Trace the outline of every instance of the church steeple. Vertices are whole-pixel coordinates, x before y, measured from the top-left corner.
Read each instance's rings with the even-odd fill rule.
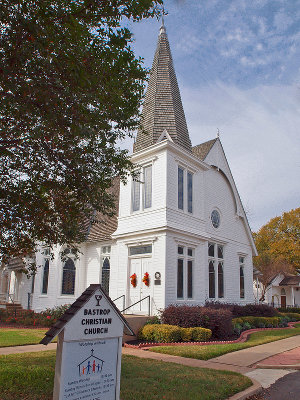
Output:
[[[165,129],[173,141],[187,150],[191,152],[191,143],[188,132],[187,126],[176,76],[165,26],[163,21],[160,30],[157,46],[150,75],[143,108],[141,125],[137,135],[134,151],[138,151],[146,148],[156,143]]]

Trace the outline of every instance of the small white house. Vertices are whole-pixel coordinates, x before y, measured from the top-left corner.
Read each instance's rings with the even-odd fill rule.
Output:
[[[296,275],[285,273],[279,272],[270,282],[266,290],[265,298],[267,303],[276,307],[300,307],[300,275]]]
[[[193,147],[189,136],[165,27],[161,26],[143,109],[142,127],[138,132],[131,160],[136,166],[138,177],[135,181],[130,177],[126,185],[115,183],[112,189],[118,198],[118,218],[103,218],[101,223],[88,226],[86,242],[81,245],[81,255],[77,260],[71,250],[56,245],[53,259],[46,248],[36,254],[37,265],[41,265],[34,279],[20,278],[11,297],[20,302],[24,308],[30,307],[37,311],[72,302],[92,283],[100,283],[121,310],[128,307],[127,313],[145,314],[149,312],[153,315],[170,304],[202,304],[207,300],[245,304],[253,302],[253,273],[252,256],[257,254],[247,219],[219,137]],[[2,298],[12,291],[9,281],[14,272],[8,265],[2,273],[7,276],[7,281],[2,280]],[[63,251],[68,258],[63,262],[60,255]]]

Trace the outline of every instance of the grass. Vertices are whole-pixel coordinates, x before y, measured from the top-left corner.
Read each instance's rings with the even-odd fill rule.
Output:
[[[157,399],[174,400],[222,400],[250,386],[251,382],[248,378],[233,372],[194,368],[154,360],[142,359],[130,356],[122,356],[121,400],[153,400]],[[45,351],[38,353],[29,353],[0,356],[0,385],[1,391],[0,400],[52,400],[52,396],[55,362],[55,351]]]
[[[199,346],[194,345],[186,346],[166,346],[154,347],[150,349],[151,351],[161,353],[196,359],[206,360],[226,354],[232,352],[270,342],[298,335],[300,334],[300,324],[296,324],[294,328],[282,330],[283,329],[256,332],[250,335],[249,339],[244,343],[221,344],[217,345]]]
[[[0,347],[4,347],[24,345],[33,344],[38,344],[45,334],[46,330],[45,329],[0,329]]]

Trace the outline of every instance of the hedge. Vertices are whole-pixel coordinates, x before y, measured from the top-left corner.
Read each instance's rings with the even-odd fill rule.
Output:
[[[211,302],[206,302],[205,306],[209,308],[227,310],[231,311],[234,318],[245,316],[250,316],[271,317],[278,316],[278,312],[275,308],[268,305],[262,304],[253,304],[241,305],[229,303]]]
[[[170,305],[161,314],[162,323],[166,324],[179,326],[184,328],[195,327],[200,327],[212,330],[212,338],[219,339],[227,338],[233,335],[232,318],[232,314],[229,310],[223,309],[214,309],[206,307],[196,306],[190,306],[182,305],[184,306]]]
[[[278,314],[283,317],[289,317],[291,321],[300,321],[300,313],[290,312],[282,312]]]
[[[251,328],[274,327],[278,327],[280,323],[280,317],[259,317],[248,316],[244,317],[234,318],[232,321],[233,326],[236,327],[237,324],[242,325],[246,323],[248,323],[249,324]]]
[[[152,342],[163,343],[170,343],[183,341],[187,342],[194,341],[207,341],[211,338],[212,332],[208,329],[203,328],[199,327],[185,328],[181,328],[177,326],[165,324],[146,324],[142,329],[139,336],[143,340]]]
[[[289,312],[288,313],[292,312],[290,313],[296,313],[300,314],[300,307],[290,307],[286,308],[281,307],[277,309],[277,310],[281,312],[285,313]]]

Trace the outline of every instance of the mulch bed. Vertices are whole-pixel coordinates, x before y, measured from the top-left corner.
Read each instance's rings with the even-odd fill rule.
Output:
[[[240,337],[236,339],[232,340],[217,341],[199,342],[183,342],[167,343],[163,343],[145,342],[134,340],[136,341],[131,341],[124,343],[124,347],[146,350],[153,347],[162,346],[178,346],[195,345],[204,346],[208,345],[225,344],[238,343],[242,343],[247,341],[249,335],[255,332],[270,330],[277,329],[286,329],[293,328],[296,322],[289,322],[288,327],[282,328],[260,328],[250,329],[241,333]]]

